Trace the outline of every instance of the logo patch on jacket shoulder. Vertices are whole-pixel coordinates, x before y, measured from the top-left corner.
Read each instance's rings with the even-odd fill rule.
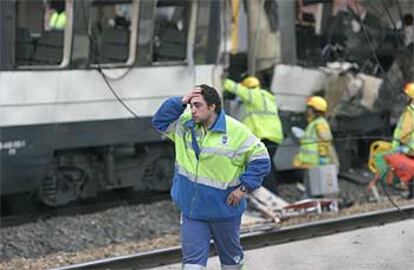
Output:
[[[228,136],[227,135],[223,135],[222,138],[221,143],[224,145],[226,145],[228,141]]]

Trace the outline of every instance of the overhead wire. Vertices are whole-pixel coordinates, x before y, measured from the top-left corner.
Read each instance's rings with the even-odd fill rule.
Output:
[[[113,87],[109,81],[111,80],[115,81],[123,78],[128,75],[133,68],[132,65],[125,73],[118,77],[112,78],[107,76],[104,72],[101,65],[102,57],[98,44],[94,40],[89,32],[88,21],[86,14],[85,1],[83,0],[82,3],[83,18],[85,30],[89,41],[92,46],[94,55],[94,59],[98,59],[96,65],[97,65],[96,69],[102,77],[105,83],[112,94],[121,105],[136,119],[144,123],[144,125],[153,129],[153,126],[147,123],[142,117],[138,116],[132,108],[126,104],[124,100],[120,97]],[[94,51],[96,47],[97,52]]]
[[[379,68],[382,70],[383,74],[386,74],[385,70],[382,65],[378,58],[375,48],[373,46],[372,41],[367,31],[366,26],[362,19],[361,20],[361,15],[362,15],[358,5],[356,5],[356,9],[358,14],[359,20],[365,36],[367,40],[371,50],[371,52]],[[391,87],[394,87],[394,85],[388,80],[386,76],[385,75],[384,80],[385,82],[391,85]],[[412,129],[410,132],[406,134],[406,136],[410,136],[414,131]],[[385,5],[383,5],[384,9],[387,9],[383,0],[380,1]]]
[[[382,73],[382,77],[384,80],[385,84],[387,84],[388,88],[388,90],[393,89],[395,89],[395,85],[389,79],[386,75],[387,74],[380,61],[377,54],[376,49],[375,49],[370,36],[368,32],[367,26],[365,24],[362,18],[362,14],[358,4],[357,6],[356,4],[356,10],[358,18],[358,20],[360,24],[365,37],[368,43],[372,56],[376,63],[376,64],[381,71]]]
[[[132,65],[129,65],[126,71],[119,75],[115,77],[110,76],[107,74],[104,75],[106,76],[108,80],[113,81],[117,81],[121,80],[127,76],[134,68],[134,67],[133,63]]]
[[[376,50],[372,41],[372,39],[368,31],[367,27],[364,22],[362,18],[362,14],[360,9],[358,5],[356,5],[356,9],[358,17],[358,22],[361,26],[362,30],[367,41],[371,52],[371,54],[376,63],[378,67],[381,71],[383,75],[387,73],[386,72],[381,63],[376,52]],[[385,77],[384,79],[387,84],[388,81]]]

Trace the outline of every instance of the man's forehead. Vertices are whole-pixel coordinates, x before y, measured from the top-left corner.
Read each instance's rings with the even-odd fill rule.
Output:
[[[193,97],[190,102],[190,103],[194,104],[192,103],[206,103],[203,97],[204,96],[199,95],[194,97]]]

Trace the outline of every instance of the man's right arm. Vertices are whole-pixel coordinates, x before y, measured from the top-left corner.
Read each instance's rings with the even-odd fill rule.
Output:
[[[226,91],[236,95],[237,96],[242,99],[243,102],[249,102],[250,100],[250,95],[249,91],[251,91],[251,90],[241,84],[229,79],[225,79],[223,83],[223,87],[224,91]]]
[[[155,114],[152,120],[153,124],[155,128],[163,133],[172,140],[174,140],[174,136],[179,118],[184,111],[186,107],[182,102],[182,97],[176,96],[177,97],[172,97],[166,100],[161,106]]]

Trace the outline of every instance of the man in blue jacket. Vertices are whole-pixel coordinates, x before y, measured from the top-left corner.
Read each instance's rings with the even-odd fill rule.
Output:
[[[209,240],[213,238],[218,251],[222,269],[245,269],[243,252],[240,242],[239,234],[242,214],[246,207],[245,194],[261,186],[263,178],[270,170],[270,162],[268,153],[262,142],[243,124],[225,114],[221,107],[221,100],[216,90],[208,85],[199,85],[182,97],[172,97],[165,101],[154,116],[153,123],[155,127],[175,143],[176,159],[175,172],[171,194],[174,201],[182,213],[181,234],[183,257],[183,269],[206,269],[209,250]]]

